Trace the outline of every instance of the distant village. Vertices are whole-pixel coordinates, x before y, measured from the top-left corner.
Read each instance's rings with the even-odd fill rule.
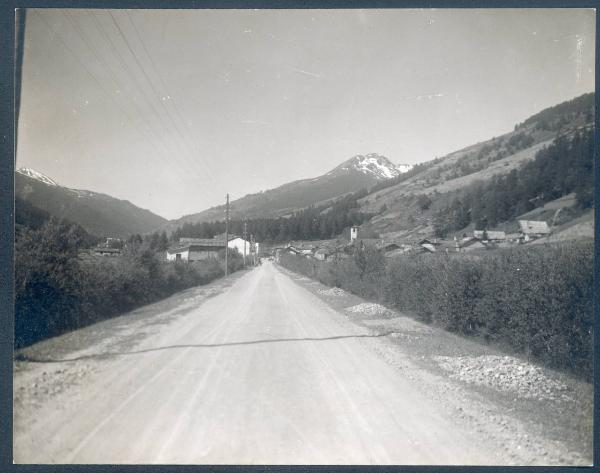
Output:
[[[246,240],[239,236],[222,233],[211,238],[179,238],[178,243],[172,246],[167,249],[164,256],[167,261],[175,262],[182,261],[187,262],[200,261],[212,258],[217,258],[220,252],[224,251],[226,247],[237,250],[240,255],[251,258],[258,258],[260,246],[259,243],[252,240]],[[119,257],[123,252],[125,244],[121,239],[115,238],[107,238],[104,242],[93,248],[84,255],[88,257]],[[227,246],[225,242],[227,239]]]
[[[531,242],[547,237],[552,233],[547,221],[518,220],[519,231],[515,233],[507,233],[503,231],[474,230],[472,235],[465,235],[461,238],[455,237],[450,240],[434,238],[425,238],[413,242],[388,240],[380,238],[360,238],[358,226],[351,227],[349,239],[339,239],[335,240],[290,242],[284,245],[261,245],[257,242],[234,235],[227,235],[227,246],[225,233],[216,235],[212,238],[179,238],[178,242],[167,249],[164,256],[166,261],[175,262],[190,262],[216,258],[226,247],[237,250],[241,256],[252,258],[272,257],[278,260],[283,253],[295,254],[322,261],[347,258],[353,254],[358,245],[367,245],[382,251],[386,257],[394,257],[411,253],[464,253],[473,251],[508,247]],[[118,257],[123,253],[124,242],[117,238],[108,238],[87,253],[86,257]]]
[[[378,238],[359,238],[359,227],[352,227],[350,231],[350,241],[328,241],[320,243],[306,242],[292,243],[274,248],[274,254],[277,261],[284,252],[324,261],[331,259],[343,259],[351,256],[358,245],[369,245],[383,252],[385,256],[390,258],[411,253],[464,253],[476,250],[483,250],[509,247],[532,242],[551,235],[551,230],[546,221],[519,220],[519,233],[508,233],[500,231],[475,230],[471,236],[465,235],[460,239],[455,237],[451,240],[432,238],[424,238],[418,241],[411,242],[401,241],[388,241]]]

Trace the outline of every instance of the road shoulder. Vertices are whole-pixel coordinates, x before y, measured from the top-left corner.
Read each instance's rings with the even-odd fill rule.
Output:
[[[483,437],[496,443],[513,465],[592,465],[592,452],[593,386],[566,374],[540,367],[516,355],[505,353],[494,347],[456,335],[368,301],[340,289],[327,287],[316,281],[277,266],[280,271],[333,308],[342,319],[371,334],[380,336],[362,339],[363,343],[414,382],[426,397],[444,407],[457,423],[475,431]]]

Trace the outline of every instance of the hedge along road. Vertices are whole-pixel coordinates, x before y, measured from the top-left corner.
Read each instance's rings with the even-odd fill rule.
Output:
[[[458,425],[440,404],[429,401],[413,382],[381,358],[368,345],[381,342],[360,329],[268,262],[240,277],[222,293],[204,301],[183,316],[173,317],[159,330],[118,355],[59,363],[30,363],[38,369],[54,369],[53,377],[65,376],[78,363],[94,363],[94,371],[84,383],[69,388],[46,401],[15,411],[14,461],[20,463],[305,464],[501,464],[508,461],[492,439],[484,437],[464,425]],[[152,321],[151,309],[145,316]]]

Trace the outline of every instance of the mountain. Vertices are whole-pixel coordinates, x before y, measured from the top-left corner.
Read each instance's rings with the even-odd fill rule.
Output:
[[[39,181],[50,186],[58,187],[58,184],[53,180],[47,176],[39,172],[29,168],[21,168],[16,171],[23,175]]]
[[[381,180],[390,179],[396,177],[401,173],[406,172],[413,167],[409,165],[396,166],[388,158],[375,153],[364,155],[356,155],[338,166],[326,175],[339,175],[346,173],[359,172],[368,176],[371,176],[377,180]]]
[[[345,161],[327,173],[316,178],[294,181],[273,189],[258,193],[247,195],[230,203],[230,215],[232,219],[276,217],[288,215],[293,212],[312,205],[323,203],[341,196],[382,182],[396,177],[412,168],[408,165],[397,166],[384,156],[374,153],[365,155],[357,155]],[[194,223],[215,221],[224,219],[225,206],[221,205],[195,214],[185,216],[177,220],[170,222],[167,228],[172,230],[186,223]]]
[[[262,242],[284,242],[294,240],[325,240],[342,235],[347,239],[350,226],[360,225],[359,238],[382,238],[388,241],[411,243],[426,237],[459,238],[475,229],[500,230],[512,233],[518,230],[517,219],[549,219],[548,223],[558,232],[565,228],[571,237],[589,237],[593,228],[595,100],[593,92],[544,110],[516,125],[512,131],[424,163],[420,163],[402,173],[400,168],[379,155],[355,156],[319,178],[293,182],[267,192],[233,201],[231,231],[238,234],[244,226],[241,219],[245,217],[249,232]],[[224,230],[222,206],[191,216],[195,220],[170,222],[177,226],[175,236],[206,237]],[[349,178],[355,181],[348,185]]]
[[[147,233],[155,230],[164,225],[167,220],[149,211],[138,207],[128,201],[117,199],[108,195],[85,190],[73,189],[59,185],[52,179],[37,171],[27,168],[21,168],[15,172],[15,195],[18,213],[20,209],[30,214],[38,209],[39,218],[47,213],[79,224],[88,232],[99,237],[118,237],[123,238],[135,233]]]

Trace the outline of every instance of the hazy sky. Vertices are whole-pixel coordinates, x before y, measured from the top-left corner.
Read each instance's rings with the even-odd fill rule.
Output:
[[[94,190],[127,200],[171,219],[222,203],[228,191],[233,199],[294,180],[320,175],[356,154],[381,153],[397,163],[419,163],[503,133],[538,110],[594,90],[595,11],[582,9],[482,10],[28,10],[18,148],[17,167],[33,167],[66,186]]]

